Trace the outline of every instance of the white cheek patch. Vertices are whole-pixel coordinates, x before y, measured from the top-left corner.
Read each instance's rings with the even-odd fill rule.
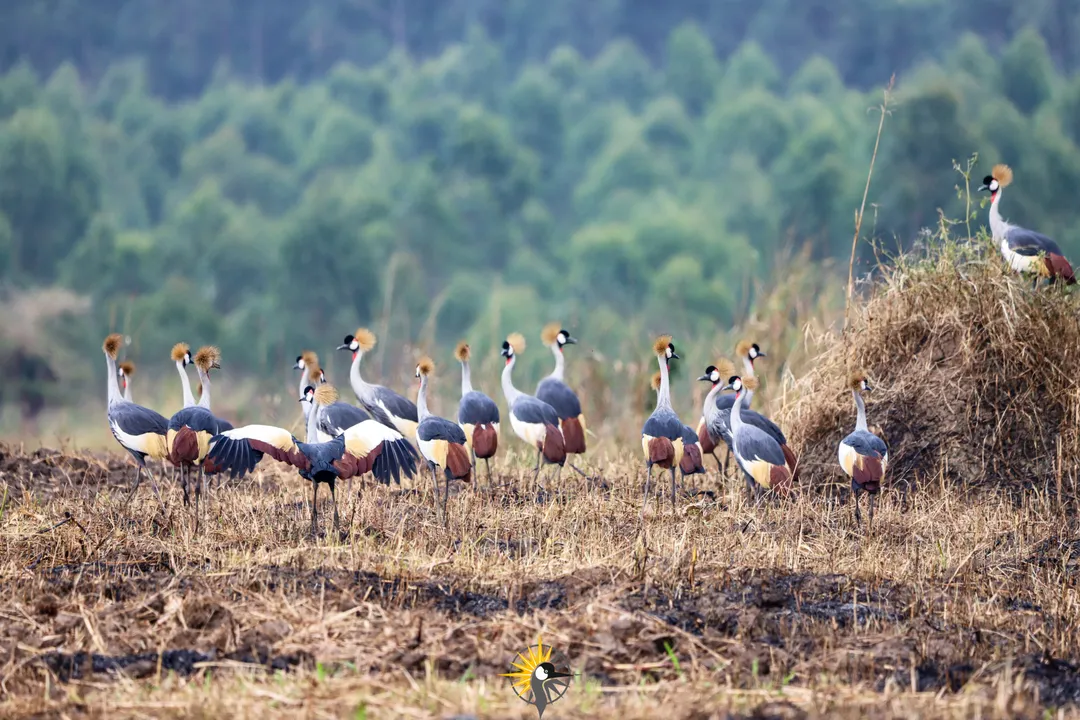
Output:
[[[351,351],[355,352],[359,350],[359,346],[358,342],[354,341],[349,346]]]

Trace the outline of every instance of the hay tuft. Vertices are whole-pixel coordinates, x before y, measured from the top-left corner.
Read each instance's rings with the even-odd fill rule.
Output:
[[[1080,321],[1076,300],[1056,287],[1033,287],[1007,270],[995,253],[983,259],[975,249],[946,244],[918,261],[904,258],[882,276],[865,301],[852,308],[848,331],[826,335],[816,366],[793,386],[796,400],[777,415],[799,457],[809,487],[844,480],[836,458],[838,442],[854,429],[856,413],[848,383],[854,372],[864,371],[874,379],[874,394],[867,407],[868,422],[891,447],[887,484],[919,482],[943,471],[949,480],[970,485],[1053,487],[1060,477],[1070,487],[1075,480],[1080,437]]]

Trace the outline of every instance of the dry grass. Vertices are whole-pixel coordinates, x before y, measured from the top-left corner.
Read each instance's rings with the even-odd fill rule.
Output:
[[[437,523],[431,498],[371,485],[343,504],[344,534],[307,539],[307,485],[273,467],[214,492],[198,535],[172,487],[163,513],[147,488],[129,503],[125,490],[131,472],[122,461],[63,455],[12,456],[4,449],[0,477],[7,491],[0,538],[0,584],[7,599],[0,613],[0,715],[222,716],[389,717],[535,717],[499,677],[515,652],[539,635],[564,650],[582,675],[551,717],[724,717],[726,713],[774,717],[971,717],[1039,717],[1042,709],[1080,700],[1080,673],[1063,659],[1080,655],[1075,577],[1076,527],[1039,494],[1018,507],[990,494],[967,504],[933,486],[913,496],[906,511],[890,496],[867,534],[854,530],[849,509],[806,496],[788,505],[747,506],[735,481],[721,485],[718,501],[685,502],[674,518],[667,503],[638,523],[642,470],[634,461],[592,462],[613,487],[589,489],[567,472],[555,497],[539,502],[518,468],[501,475],[513,485],[492,494],[465,487],[451,499],[448,529]],[[77,651],[96,654],[99,672],[69,656]],[[102,656],[127,659],[121,670],[105,671]]]

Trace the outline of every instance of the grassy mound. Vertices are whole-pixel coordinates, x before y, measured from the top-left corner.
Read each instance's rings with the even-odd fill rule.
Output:
[[[887,484],[915,482],[940,475],[965,484],[1016,487],[1031,485],[1074,491],[1080,435],[1080,321],[1076,299],[1058,287],[1038,287],[1007,271],[997,254],[946,244],[917,260],[905,259],[884,273],[866,300],[853,306],[847,331],[827,336],[815,367],[795,384],[797,401],[787,408],[781,419],[801,457],[807,486],[821,486],[833,480],[847,482],[837,463],[837,443],[854,428],[856,412],[845,378],[859,367],[868,371],[874,391],[868,399],[868,422],[891,447]]]

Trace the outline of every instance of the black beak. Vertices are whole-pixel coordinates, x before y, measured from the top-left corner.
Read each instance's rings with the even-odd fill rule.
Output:
[[[567,344],[577,344],[578,341],[574,338],[569,336],[567,336],[565,340],[566,345]]]
[[[711,381],[711,378],[707,375],[703,375],[698,378],[698,381]]]
[[[298,364],[294,364],[293,369],[302,369]]]
[[[335,349],[339,350],[348,350],[350,346],[344,344],[340,345]]]
[[[217,363],[216,362],[211,365],[211,367],[214,369],[221,369],[221,366]]]
[[[757,357],[767,357],[767,353],[759,350],[757,353]]]
[[[680,356],[673,352],[670,359],[681,359]]]
[[[733,389],[733,385],[729,383],[728,382],[722,389],[722,390],[726,390]]]
[[[989,186],[985,184],[984,184],[979,187],[977,191],[981,192],[983,191],[987,191],[989,190]]]
[[[504,349],[499,352],[501,356],[509,358],[510,354]]]

